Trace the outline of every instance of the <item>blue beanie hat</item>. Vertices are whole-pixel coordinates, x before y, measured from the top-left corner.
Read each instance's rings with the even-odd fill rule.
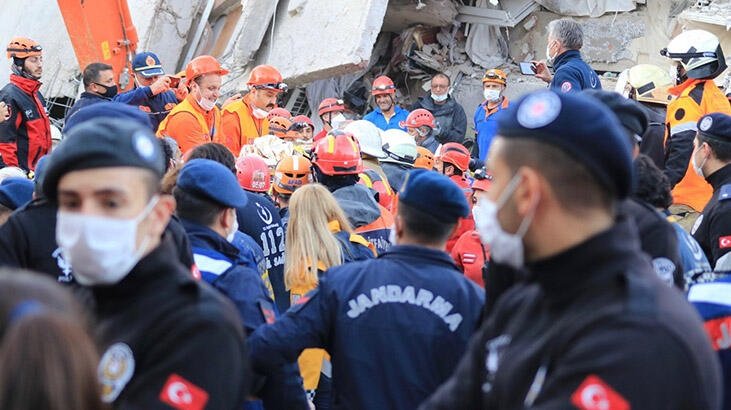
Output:
[[[430,215],[439,220],[446,223],[456,223],[459,218],[468,217],[470,210],[464,192],[449,178],[439,173],[430,170],[416,169],[408,173],[399,192],[399,203],[405,204]]]
[[[527,138],[555,146],[570,156],[589,170],[599,184],[614,192],[617,200],[626,198],[632,190],[633,181],[632,148],[623,128],[615,114],[601,102],[594,98],[581,94],[560,94],[547,89],[528,94],[511,105],[497,117],[498,129],[497,134],[507,139],[516,138]]]
[[[239,208],[245,206],[248,201],[247,197],[243,190],[240,186],[236,177],[227,167],[215,161],[207,159],[194,159],[187,162],[182,169],[179,175],[176,186],[177,188],[194,195],[199,196],[226,207],[235,208]]]
[[[14,210],[22,206],[31,201],[34,188],[34,183],[26,178],[13,177],[4,179],[0,185],[0,204],[12,210]]]
[[[93,119],[101,117],[115,118],[135,122],[152,130],[152,126],[148,114],[144,112],[135,106],[130,105],[118,102],[108,101],[103,101],[82,108],[66,119],[63,130],[64,135],[69,132],[78,125]]]

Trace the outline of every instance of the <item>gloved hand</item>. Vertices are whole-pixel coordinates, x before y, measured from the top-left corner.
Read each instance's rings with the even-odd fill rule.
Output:
[[[167,76],[160,76],[157,80],[150,85],[150,88],[153,95],[157,95],[170,89],[170,85],[171,79]]]

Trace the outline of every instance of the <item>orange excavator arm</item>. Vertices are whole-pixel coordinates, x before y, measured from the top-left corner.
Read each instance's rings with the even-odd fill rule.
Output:
[[[62,15],[78,61],[80,69],[93,62],[100,62],[108,64],[114,68],[115,77],[121,92],[133,87],[130,80],[131,62],[135,53],[138,41],[138,36],[130,15],[127,0],[57,0]]]

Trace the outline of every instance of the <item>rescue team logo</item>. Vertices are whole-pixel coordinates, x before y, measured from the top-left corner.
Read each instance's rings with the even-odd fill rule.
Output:
[[[570,82],[566,81],[561,84],[561,91],[564,93],[570,92],[572,88],[572,84]]]
[[[156,65],[156,63],[155,59],[151,56],[148,55],[146,58],[145,63],[146,63],[148,67]]]
[[[707,131],[711,128],[713,121],[712,117],[707,116],[701,121],[699,127],[701,131]]]
[[[57,276],[57,281],[63,283],[69,283],[73,281],[72,269],[70,264],[63,257],[61,249],[57,248],[51,255],[56,261],[58,267],[61,271],[61,274]]]
[[[530,95],[523,102],[518,109],[517,114],[517,120],[519,124],[526,128],[533,129],[545,126],[553,122],[559,115],[561,108],[561,102],[558,96],[548,91],[544,91]]]
[[[571,397],[571,403],[579,409],[584,410],[630,410],[630,404],[617,392],[596,375],[588,375]]]
[[[722,236],[724,237],[719,237],[719,247],[720,249],[731,248],[731,236]]]
[[[110,346],[103,355],[98,366],[98,377],[102,387],[102,400],[107,403],[113,402],[119,395],[131,379],[134,373],[135,367],[135,361],[132,351],[128,345],[120,342]]]
[[[159,398],[162,402],[178,410],[200,410],[204,409],[209,398],[209,396],[207,392],[193,383],[178,375],[173,373],[168,378],[160,393]]]
[[[271,224],[273,220],[273,217],[270,211],[262,206],[261,204],[257,203],[256,202],[257,213],[261,220],[266,224]]]

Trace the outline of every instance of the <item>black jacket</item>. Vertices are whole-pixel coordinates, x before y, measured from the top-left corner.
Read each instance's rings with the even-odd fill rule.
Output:
[[[96,304],[95,315],[95,333],[102,357],[99,368],[104,400],[113,400],[115,409],[158,409],[183,408],[180,396],[188,396],[192,403],[202,408],[238,410],[242,408],[250,378],[243,333],[236,310],[226,298],[203,282],[195,280],[186,267],[176,261],[178,252],[166,234],[160,245],[140,261],[122,281],[114,285],[91,287]],[[132,365],[132,374],[124,373]]]
[[[722,393],[719,364],[697,315],[679,292],[662,284],[641,252],[632,224],[621,218],[615,226],[560,254],[528,266],[527,281],[515,285],[502,295],[490,316],[472,340],[455,373],[420,409],[510,409],[627,408],[649,410],[697,409],[719,409]],[[587,405],[586,399],[593,399],[595,407]]]
[[[619,207],[619,211],[633,218],[639,235],[641,250],[649,256],[656,274],[668,285],[675,285],[680,289],[684,289],[683,265],[681,260],[677,237],[673,227],[662,214],[657,211],[650,205],[635,199],[629,199],[622,202]]]
[[[412,106],[409,110],[410,111],[420,108],[426,109],[434,115],[439,127],[439,132],[434,138],[441,144],[452,142],[462,143],[465,137],[467,122],[466,114],[463,108],[453,97],[449,96],[445,103],[440,105],[435,103],[429,94],[419,98]]]
[[[663,169],[665,164],[665,141],[664,143],[666,129],[665,122],[665,117],[664,108],[662,114],[640,103],[648,119],[648,126],[645,132],[642,136],[642,140],[640,144],[640,153],[650,157],[659,169]]]
[[[28,269],[48,275],[61,283],[75,283],[70,265],[63,258],[55,240],[57,206],[45,199],[40,198],[32,201],[12,214],[6,223],[0,226],[0,266]],[[188,266],[193,266],[193,257],[186,234],[177,219],[173,217],[168,225],[167,229],[178,250],[177,260]]]
[[[111,99],[92,93],[84,91],[80,96],[66,114],[65,119],[66,121],[79,110],[88,106],[101,102],[110,101]],[[64,132],[66,131],[64,128]]]
[[[731,270],[731,261],[724,260],[720,265],[718,261],[731,250],[731,163],[718,170],[705,179],[713,188],[713,194],[696,223],[691,233],[700,245],[714,270],[727,271]]]

